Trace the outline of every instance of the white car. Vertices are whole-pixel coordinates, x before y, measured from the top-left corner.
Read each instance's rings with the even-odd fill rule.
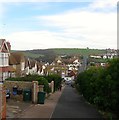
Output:
[[[69,83],[70,85],[72,81],[70,80],[65,80],[65,84],[69,85]]]

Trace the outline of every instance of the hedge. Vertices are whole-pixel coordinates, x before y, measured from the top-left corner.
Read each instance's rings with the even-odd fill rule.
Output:
[[[109,111],[117,115],[118,117],[119,113],[119,60],[118,58],[110,61],[109,61],[108,65],[109,63],[108,67],[92,67],[85,71],[79,74],[76,82],[79,87],[78,90],[82,93],[86,100],[95,105],[100,109],[105,111]]]
[[[59,87],[62,81],[62,80],[61,76],[60,76],[56,74],[52,74],[52,75],[45,76],[45,77],[48,81],[49,82],[54,81],[54,89],[55,91],[58,90]]]
[[[49,82],[54,81],[54,90],[56,91],[61,83],[62,79],[59,75],[55,74],[51,74],[53,75],[44,76],[34,75],[30,75],[23,77],[9,78],[5,79],[7,80],[14,81],[27,81],[25,82],[30,81],[31,82],[36,80],[37,82],[38,80],[39,85],[43,84],[44,86],[44,91],[48,93],[50,92],[50,89],[48,83],[51,83]]]

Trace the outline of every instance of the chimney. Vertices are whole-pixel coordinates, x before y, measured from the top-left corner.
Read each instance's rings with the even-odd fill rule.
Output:
[[[11,47],[10,42],[6,42],[8,47],[9,51],[11,51]]]

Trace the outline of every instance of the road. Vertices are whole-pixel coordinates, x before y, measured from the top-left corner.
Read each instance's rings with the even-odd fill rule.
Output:
[[[101,116],[94,106],[91,105],[86,102],[82,95],[79,95],[75,89],[70,86],[67,85],[64,89],[62,94],[60,98],[59,99],[59,100],[51,117],[51,119],[56,118],[101,118]]]

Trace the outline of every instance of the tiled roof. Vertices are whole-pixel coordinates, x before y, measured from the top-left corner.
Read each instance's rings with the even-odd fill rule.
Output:
[[[0,39],[0,51],[1,49],[1,48],[3,44],[3,41],[4,43],[5,39]]]
[[[17,62],[13,55],[11,54],[10,53],[9,60],[9,65],[16,65],[17,63]]]
[[[42,69],[42,65],[39,61],[37,64],[37,71],[38,69],[41,73]]]
[[[25,58],[25,68],[29,66],[30,66],[30,62],[28,58]]]
[[[24,54],[21,52],[14,52],[10,54],[10,64],[20,64],[21,62],[24,58]]]
[[[15,68],[14,68],[11,66],[9,66],[8,69],[9,72],[15,72],[16,71]]]
[[[2,45],[5,40],[6,39],[0,39],[0,45]]]

